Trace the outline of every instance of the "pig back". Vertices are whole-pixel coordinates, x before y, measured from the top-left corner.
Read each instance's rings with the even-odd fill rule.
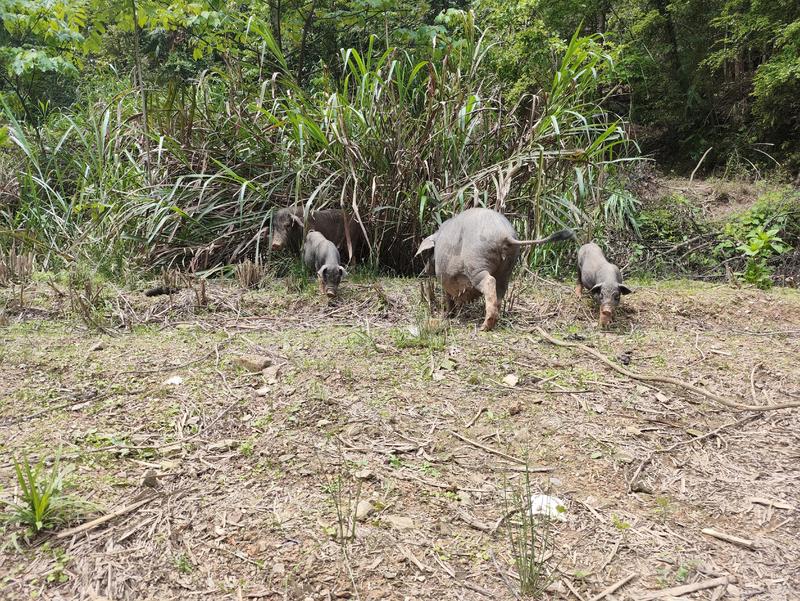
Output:
[[[345,233],[345,223],[343,217],[342,211],[337,209],[324,209],[312,213],[309,218],[309,228],[317,231],[333,243],[342,251],[347,252],[347,241]],[[363,234],[360,226],[354,217],[347,215],[347,226],[353,247],[354,254],[358,254],[357,249],[360,250],[363,246]]]
[[[435,246],[435,263],[436,271],[443,279],[459,281],[462,287],[468,281],[473,288],[480,282],[480,273],[487,272],[497,280],[498,294],[504,294],[514,265],[520,254],[520,248],[506,243],[510,239],[515,239],[516,235],[510,222],[501,214],[489,209],[473,208],[463,212],[443,223],[437,235]]]

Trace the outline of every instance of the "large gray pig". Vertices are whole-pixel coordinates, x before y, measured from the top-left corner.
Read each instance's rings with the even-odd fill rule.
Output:
[[[491,330],[495,326],[499,316],[500,304],[507,290],[511,274],[523,246],[537,245],[549,242],[575,239],[575,233],[568,229],[559,231],[543,239],[535,240],[517,240],[514,228],[502,214],[486,208],[471,208],[445,221],[436,233],[424,239],[416,254],[433,249],[435,273],[441,280],[445,292],[446,308],[450,313],[455,304],[468,303],[482,294],[486,303],[485,318],[480,330]]]
[[[302,205],[279,209],[273,216],[273,234],[271,246],[273,251],[281,250],[287,248],[293,251],[298,251],[303,237],[303,210]],[[315,230],[334,243],[341,252],[347,254],[348,250],[345,229],[345,221],[341,210],[335,209],[327,209],[310,212],[307,224],[308,231]],[[358,257],[362,255],[364,247],[364,237],[359,223],[348,215],[347,224],[353,250],[353,256]]]
[[[576,293],[579,298],[586,287],[600,305],[599,325],[605,327],[612,321],[614,309],[619,305],[621,295],[631,294],[632,290],[622,283],[622,277],[619,268],[607,260],[599,246],[595,243],[587,243],[580,247],[578,254],[578,280],[576,288]]]

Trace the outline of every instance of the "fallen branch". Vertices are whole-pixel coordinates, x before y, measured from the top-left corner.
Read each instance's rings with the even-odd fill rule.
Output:
[[[678,379],[664,376],[640,374],[627,369],[613,362],[598,351],[583,344],[564,341],[552,337],[540,327],[536,327],[538,334],[544,339],[557,346],[572,348],[576,348],[594,357],[614,370],[634,380],[666,383],[689,391],[707,398],[729,408],[744,411],[765,411],[800,407],[800,401],[792,401],[784,403],[769,405],[751,405],[726,399],[714,393]]]
[[[526,465],[526,462],[517,458],[497,450],[465,437],[452,430],[448,430],[449,433],[464,442],[492,454],[502,457],[507,460],[522,465]]]
[[[752,550],[756,550],[756,546],[752,540],[746,539],[733,535],[718,531],[712,528],[702,528],[702,533],[720,540]]]
[[[597,595],[591,598],[590,601],[598,601],[609,595],[613,593],[626,584],[638,576],[636,573],[633,573],[620,580],[610,586]]]
[[[56,539],[61,539],[68,538],[81,533],[91,530],[116,518],[131,512],[143,506],[160,495],[153,495],[121,508],[109,514],[100,517],[70,529],[61,532],[56,535]]]
[[[701,441],[717,435],[723,430],[730,427],[740,425],[754,420],[757,416],[752,415],[733,422],[727,423],[701,436],[679,441],[666,448],[654,450],[641,462],[631,478],[628,487],[630,492],[638,492],[634,488],[645,466],[647,466],[658,453],[668,453],[681,446]]]
[[[793,506],[785,502],[781,501],[775,501],[759,497],[752,497],[748,500],[754,504],[758,504],[785,510],[794,510]]]
[[[731,576],[725,576],[717,578],[711,579],[705,581],[664,589],[636,597],[636,601],[648,601],[668,597],[676,597],[701,590],[723,586],[736,581],[735,577]]]
[[[468,428],[472,427],[477,421],[483,413],[487,411],[487,408],[484,406],[482,406],[475,415],[466,426]]]

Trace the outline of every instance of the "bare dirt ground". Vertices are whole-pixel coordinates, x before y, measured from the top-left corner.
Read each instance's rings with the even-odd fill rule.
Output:
[[[112,519],[77,533],[49,532],[26,543],[18,526],[0,526],[0,599],[515,599],[517,575],[508,536],[518,520],[508,512],[510,491],[520,491],[527,459],[533,492],[549,492],[566,502],[565,522],[553,522],[549,568],[554,578],[544,598],[596,600],[613,584],[623,584],[602,599],[677,598],[672,586],[718,583],[680,598],[717,599],[799,599],[800,591],[800,409],[738,412],[682,387],[625,377],[579,349],[553,346],[537,334],[538,325],[558,339],[578,341],[638,373],[671,376],[738,403],[761,405],[800,401],[800,292],[778,288],[769,292],[687,282],[640,283],[610,332],[598,331],[589,301],[578,302],[565,285],[528,281],[515,285],[513,306],[493,333],[478,333],[480,306],[429,332],[416,280],[346,281],[340,301],[328,306],[308,287],[279,281],[249,293],[228,284],[208,285],[206,308],[195,308],[192,291],[151,299],[135,293],[118,297],[108,309],[130,329],[111,328],[113,337],[89,329],[43,284],[25,291],[26,310],[13,310],[17,292],[0,290],[8,321],[0,330],[0,499],[17,494],[11,459],[24,450],[34,458],[61,454],[75,493],[101,506],[97,516],[125,510]],[[351,540],[337,541],[338,524],[346,524],[359,501],[364,513]],[[253,355],[270,364],[263,373],[239,364],[239,355]],[[701,532],[708,528],[747,540],[743,546]]]

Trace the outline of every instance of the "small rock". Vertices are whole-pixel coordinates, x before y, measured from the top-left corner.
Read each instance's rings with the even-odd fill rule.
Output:
[[[412,518],[400,516],[388,515],[382,518],[388,523],[395,529],[400,530],[407,530],[414,529],[416,526]]]
[[[263,370],[272,364],[272,359],[266,356],[254,355],[241,355],[234,357],[233,362],[236,365],[242,367],[248,371],[255,373]]]
[[[214,443],[213,443],[207,447],[209,451],[217,451],[228,450],[236,448],[239,446],[239,441],[234,439],[223,439]]]
[[[512,373],[505,376],[502,381],[503,384],[508,387],[515,387],[519,380],[518,376]]]
[[[508,410],[509,416],[513,416],[518,414],[522,412],[524,408],[522,404],[516,404],[511,406],[510,406]]]
[[[633,462],[633,457],[629,455],[626,453],[619,453],[617,456],[618,461],[622,463],[629,464]]]
[[[658,401],[662,403],[666,403],[669,401],[669,397],[661,392],[655,392],[655,397]]]
[[[145,471],[142,480],[142,486],[153,488],[158,488],[159,485],[157,472],[153,469],[149,469]]]
[[[375,508],[370,501],[366,500],[361,500],[358,504],[356,508],[356,520],[362,521],[365,519],[375,511]]]
[[[605,413],[606,409],[603,405],[597,404],[593,405],[593,407],[594,412],[600,414],[601,414]]]
[[[440,367],[440,369],[449,371],[455,369],[456,365],[456,364],[452,359],[446,358],[441,362]]]
[[[374,477],[374,473],[370,470],[365,468],[366,469],[359,470],[354,472],[354,478],[362,480],[368,480]]]
[[[259,397],[264,397],[268,395],[271,389],[267,386],[263,386],[255,391],[255,394]]]
[[[272,567],[272,574],[276,576],[281,576],[285,574],[285,565],[282,563],[275,563]]]
[[[435,381],[441,381],[445,379],[445,375],[440,371],[435,371],[432,375],[432,379]]]
[[[160,447],[156,449],[157,454],[162,457],[170,457],[180,455],[184,452],[181,444],[175,444],[164,447]]]
[[[96,342],[90,346],[89,351],[92,352],[96,352],[105,349],[106,347],[105,343],[101,340]]]
[[[271,385],[277,383],[278,379],[282,366],[280,365],[272,365],[263,369],[263,376],[267,384]]]
[[[178,386],[182,384],[184,379],[180,376],[175,375],[170,377],[163,382],[163,385],[172,386]]]
[[[472,505],[472,497],[467,491],[459,490],[458,495],[459,503],[462,505]]]

